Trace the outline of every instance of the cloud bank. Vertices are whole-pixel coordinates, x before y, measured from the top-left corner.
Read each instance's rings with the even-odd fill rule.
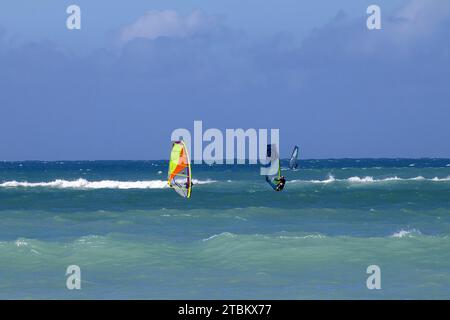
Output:
[[[192,36],[192,35],[208,31],[216,26],[218,22],[214,16],[209,16],[197,10],[185,16],[180,15],[178,12],[171,10],[164,10],[162,11],[152,10],[143,15],[130,25],[122,27],[118,34],[118,39],[121,44],[137,38],[142,38],[152,40],[162,37],[178,37],[182,38]]]
[[[174,11],[152,11],[117,33],[122,45],[118,48],[98,50],[83,58],[67,54],[56,44],[41,42],[15,47],[0,43],[0,109],[0,159],[143,159],[166,158],[171,130],[182,127],[191,129],[194,120],[203,120],[205,127],[228,128],[281,128],[282,153],[287,154],[295,143],[302,147],[302,157],[450,157],[450,150],[443,144],[450,136],[450,91],[448,87],[450,76],[450,14],[448,2],[432,1],[410,1],[391,16],[383,17],[382,31],[366,30],[365,14],[358,19],[351,19],[341,12],[329,23],[315,30],[302,43],[287,34],[278,34],[260,39],[254,39],[198,11],[183,17]]]

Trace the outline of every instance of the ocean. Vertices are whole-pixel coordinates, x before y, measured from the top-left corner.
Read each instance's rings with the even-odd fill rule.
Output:
[[[289,170],[286,160],[282,161],[282,174],[288,179],[283,192],[274,192],[259,173],[257,165],[193,165],[194,184],[191,199],[184,199],[166,186],[168,161],[112,161],[0,162],[0,299],[325,299],[450,299],[450,159],[330,159],[326,160],[300,160],[298,170]],[[81,290],[68,290],[66,270],[69,265],[79,266],[81,273]],[[378,266],[381,289],[367,289],[367,268],[372,265]]]

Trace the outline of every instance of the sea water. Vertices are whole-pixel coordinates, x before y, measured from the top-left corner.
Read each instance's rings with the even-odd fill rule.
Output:
[[[218,298],[271,299],[393,299],[450,299],[450,159],[331,159],[327,160],[301,160],[297,170],[289,170],[287,161],[282,161],[282,174],[288,179],[283,192],[274,192],[259,173],[259,167],[254,165],[193,165],[194,184],[191,199],[183,199],[166,185],[168,161],[116,161],[0,162],[0,298],[127,299],[213,299]],[[69,265],[79,266],[81,271],[81,290],[68,290],[66,270]],[[381,289],[368,290],[366,269],[372,265],[379,266]]]

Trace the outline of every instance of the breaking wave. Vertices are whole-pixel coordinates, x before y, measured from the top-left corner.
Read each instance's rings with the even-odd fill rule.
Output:
[[[203,242],[210,241],[214,239],[231,239],[239,237],[242,241],[245,238],[255,240],[270,240],[274,239],[281,240],[292,240],[315,239],[323,239],[327,237],[321,234],[317,234],[291,235],[275,235],[253,234],[244,235],[240,234],[236,234],[229,232],[223,232],[221,233],[212,235],[212,236],[202,239]]]
[[[396,176],[381,179],[377,179],[371,176],[361,177],[356,176],[344,179],[337,179],[333,176],[330,175],[327,179],[321,180],[292,180],[289,182],[312,183],[323,184],[327,184],[335,182],[361,183],[377,183],[397,181],[424,181],[441,182],[450,181],[450,176],[443,178],[435,177],[430,179],[422,176],[419,176],[411,178],[400,178]]]
[[[398,231],[391,235],[392,238],[396,238],[413,237],[417,235],[421,235],[421,233],[419,230],[415,229],[407,230],[402,229]]]
[[[137,181],[118,181],[112,180],[90,181],[85,179],[69,180],[58,179],[50,182],[29,182],[9,181],[0,183],[0,187],[7,188],[19,188],[17,187],[30,188],[38,187],[45,188],[72,189],[158,189],[167,188],[168,186],[166,181],[159,180]],[[193,179],[193,184],[207,184],[217,182],[213,180],[197,180]]]

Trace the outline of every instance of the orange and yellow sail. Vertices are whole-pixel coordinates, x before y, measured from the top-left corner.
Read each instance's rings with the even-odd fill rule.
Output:
[[[186,146],[183,141],[175,141],[172,146],[172,149],[170,157],[168,176],[168,185],[173,188],[176,192],[182,196],[182,197],[189,198],[191,194],[192,184],[191,175],[192,177],[189,155]]]

